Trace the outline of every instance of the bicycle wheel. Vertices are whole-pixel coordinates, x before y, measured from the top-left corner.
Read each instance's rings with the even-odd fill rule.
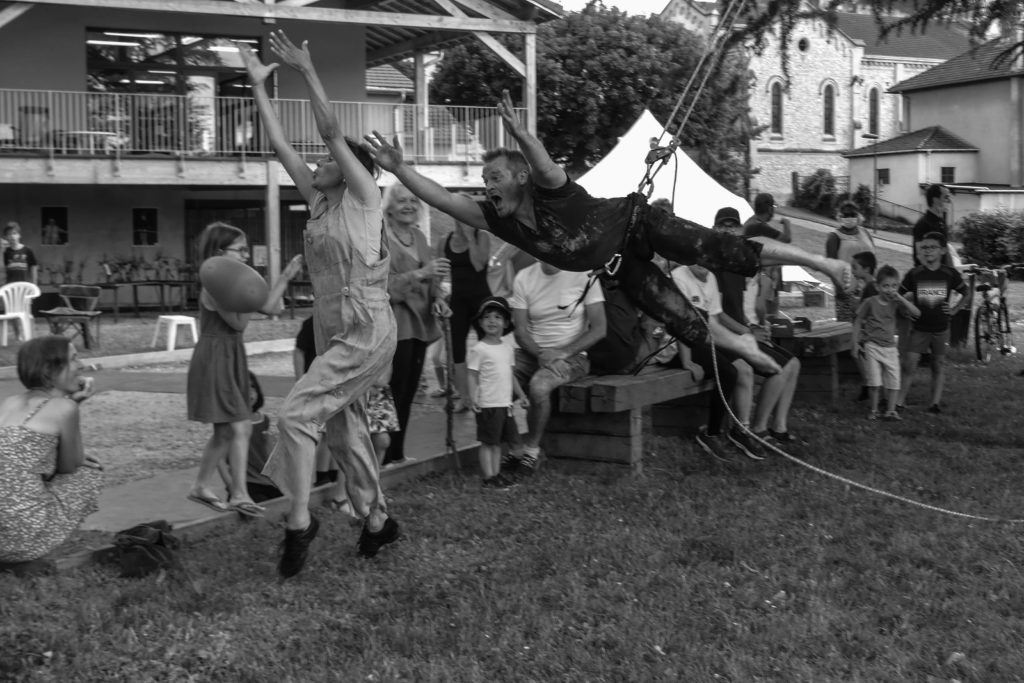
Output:
[[[1001,345],[1000,350],[1003,355],[1010,355],[1016,353],[1016,348],[1013,342],[1013,338],[1006,300],[1006,297],[1001,297],[999,308],[997,309],[999,328],[1001,335]]]
[[[988,303],[983,303],[978,309],[975,317],[974,332],[976,352],[976,356],[979,361],[983,363],[987,363],[991,360],[992,352],[992,310]]]

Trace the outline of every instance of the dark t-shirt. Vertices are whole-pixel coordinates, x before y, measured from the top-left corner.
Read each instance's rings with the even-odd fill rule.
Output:
[[[753,218],[744,224],[744,237],[765,237],[778,240],[782,235],[782,232],[759,219]]]
[[[309,370],[309,368],[316,356],[315,339],[315,335],[313,323],[313,316],[310,316],[304,320],[295,340],[295,348],[303,353],[304,361],[304,372]]]
[[[942,302],[948,302],[953,291],[967,295],[967,288],[960,273],[950,266],[940,265],[938,269],[932,271],[924,266],[917,266],[907,273],[902,282],[899,291],[910,299],[920,310],[920,316],[912,323],[915,330],[934,333],[945,331],[949,326],[949,317],[942,309]]]
[[[4,251],[4,264],[6,271],[6,281],[9,283],[29,280],[29,269],[37,265],[37,261],[32,250],[23,245],[20,249],[14,249],[8,246]]]
[[[604,265],[619,251],[631,211],[631,201],[627,198],[595,198],[575,182],[568,180],[565,185],[556,189],[532,187],[536,229],[528,227],[512,216],[499,217],[495,208],[489,201],[478,202],[491,231],[498,237],[543,261],[563,270],[580,272],[594,269]]]
[[[742,325],[750,325],[744,313],[744,295],[747,285],[745,275],[724,271],[714,272],[719,285],[723,313]]]
[[[929,210],[916,222],[912,229],[912,254],[915,267],[921,264],[916,251],[916,243],[926,234],[930,232],[937,232],[941,234],[948,240],[948,228],[943,219]],[[942,262],[943,265],[950,265],[948,253],[943,255]]]
[[[866,284],[861,294],[860,301],[862,302],[867,299],[878,294],[879,292],[877,288],[876,283],[873,281]]]

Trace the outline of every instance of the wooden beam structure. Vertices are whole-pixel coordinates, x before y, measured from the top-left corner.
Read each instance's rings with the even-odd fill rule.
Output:
[[[0,28],[13,21],[32,8],[31,4],[18,2],[9,5],[0,10]]]
[[[256,18],[264,20],[289,20],[352,24],[379,27],[397,27],[459,32],[490,32],[524,34],[536,34],[537,27],[534,22],[502,19],[454,18],[450,16],[351,10],[275,4],[226,2],[218,0],[26,0],[26,4],[69,6],[84,8],[99,8]]]

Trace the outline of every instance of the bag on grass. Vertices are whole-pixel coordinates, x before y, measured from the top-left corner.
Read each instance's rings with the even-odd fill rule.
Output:
[[[114,540],[122,577],[138,578],[146,576],[162,569],[166,570],[182,567],[174,551],[180,546],[180,541],[170,533],[171,527],[166,521],[160,520],[155,522],[140,524],[117,533]]]

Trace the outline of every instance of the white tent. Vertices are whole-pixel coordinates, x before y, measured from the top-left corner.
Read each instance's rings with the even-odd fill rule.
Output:
[[[721,207],[729,206],[738,210],[742,221],[754,214],[748,202],[723,187],[710,177],[682,151],[677,151],[656,176],[652,200],[660,198],[672,199],[676,215],[711,228],[716,213]],[[649,111],[645,110],[630,129],[620,138],[618,143],[604,158],[576,181],[596,197],[623,197],[636,190],[646,171],[645,157],[650,149],[651,138],[658,139],[664,128]],[[673,180],[676,188],[673,198]],[[667,143],[667,135],[661,142]]]

